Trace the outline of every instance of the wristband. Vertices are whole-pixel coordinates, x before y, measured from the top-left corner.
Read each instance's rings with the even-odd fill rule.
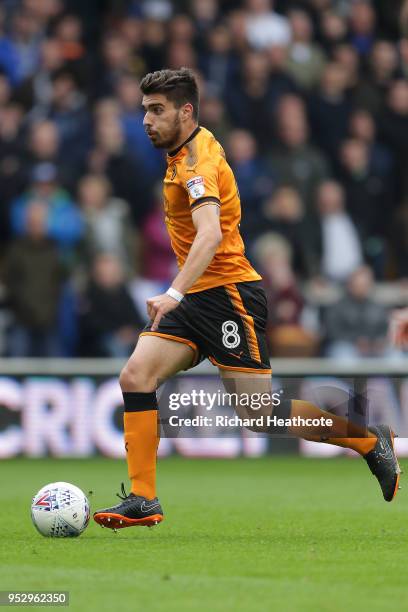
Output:
[[[169,287],[166,293],[168,295],[179,302],[183,301],[184,295],[172,287]]]

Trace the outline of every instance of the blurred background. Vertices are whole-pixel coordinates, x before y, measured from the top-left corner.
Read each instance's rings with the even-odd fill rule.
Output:
[[[375,399],[375,421],[392,423],[398,428],[408,422],[408,387],[405,381],[385,377],[406,372],[404,354],[389,346],[387,331],[390,309],[408,304],[408,1],[396,0],[144,0],[3,0],[0,4],[0,358],[0,456],[56,454],[87,455],[96,449],[110,456],[123,456],[118,372],[146,322],[145,298],[165,291],[177,272],[164,223],[161,194],[165,155],[151,146],[142,126],[140,79],[149,71],[187,66],[195,70],[201,91],[201,124],[211,130],[223,145],[238,182],[242,203],[242,230],[248,257],[262,274],[269,304],[268,336],[277,386],[280,375],[298,377],[297,389],[310,397],[310,375],[368,375],[367,394]],[[160,449],[164,455],[177,446],[182,454],[260,454],[267,443],[241,431],[238,441],[225,440],[214,450],[208,442],[163,440]],[[183,390],[202,383],[195,372],[179,380]],[[315,452],[345,452],[326,448]]]
[[[242,231],[250,258],[263,275],[270,306],[269,335],[272,356],[325,356],[339,360],[363,357],[402,358],[386,344],[388,309],[408,302],[408,39],[408,2],[377,0],[247,0],[239,1],[207,0],[176,1],[162,0],[2,0],[0,10],[0,355],[15,357],[127,357],[146,321],[145,298],[165,289],[176,273],[161,210],[161,182],[165,166],[163,153],[153,149],[143,131],[139,80],[147,71],[185,66],[195,69],[201,87],[201,124],[211,130],[223,145],[238,182],[242,200]]]
[[[159,494],[169,520],[157,532],[113,535],[92,524],[81,542],[39,540],[28,517],[31,496],[48,482],[66,480],[90,492],[93,511],[112,502],[122,480],[127,482],[123,433],[123,406],[118,374],[146,321],[145,299],[166,290],[176,273],[162,213],[163,152],[154,150],[143,130],[139,81],[148,71],[189,66],[197,73],[201,94],[201,124],[213,132],[225,149],[242,194],[242,230],[249,258],[263,276],[269,304],[268,332],[275,389],[333,411],[355,393],[367,400],[370,424],[389,423],[400,436],[396,441],[397,455],[408,457],[408,358],[390,347],[387,338],[389,311],[408,302],[408,0],[0,0],[0,460],[3,478],[0,496],[7,519],[0,551],[3,589],[71,590],[71,610],[166,610],[367,610],[388,610],[391,593],[394,610],[406,610],[406,578],[401,570],[406,558],[407,520],[406,489],[389,509],[363,462],[348,462],[354,451],[298,439],[262,437],[242,428],[216,435],[211,432],[184,430],[179,437],[160,439]],[[171,392],[222,391],[217,369],[206,362],[170,381]],[[186,406],[185,417],[209,413]]]

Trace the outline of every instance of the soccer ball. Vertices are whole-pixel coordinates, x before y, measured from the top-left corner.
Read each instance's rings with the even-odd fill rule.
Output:
[[[90,508],[88,499],[82,491],[74,485],[64,482],[55,482],[45,486],[33,497],[31,508],[31,516],[35,527],[43,536],[50,537],[75,537],[80,535],[88,525],[90,517]]]

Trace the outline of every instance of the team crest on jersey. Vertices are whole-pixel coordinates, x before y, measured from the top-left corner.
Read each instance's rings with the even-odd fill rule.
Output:
[[[189,180],[186,184],[190,194],[191,198],[196,199],[203,196],[205,192],[204,180],[202,176],[196,176]]]
[[[171,171],[170,180],[173,181],[177,174],[177,169],[176,164],[173,164],[171,167]]]

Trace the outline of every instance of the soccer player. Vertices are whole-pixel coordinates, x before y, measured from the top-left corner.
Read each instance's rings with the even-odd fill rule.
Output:
[[[167,150],[167,170],[164,180],[164,198],[165,220],[180,271],[166,293],[147,299],[147,306],[150,322],[140,336],[135,350],[119,376],[124,402],[124,432],[131,491],[127,496],[123,484],[120,504],[95,512],[94,518],[100,525],[116,528],[144,525],[151,526],[163,520],[163,512],[156,494],[156,456],[159,439],[156,391],[158,384],[179,372],[190,368],[206,357],[217,367],[227,389],[233,387],[239,396],[251,389],[260,393],[271,392],[271,371],[265,335],[267,308],[261,278],[244,255],[244,247],[239,228],[241,214],[239,193],[235,179],[221,146],[210,132],[198,124],[199,96],[195,77],[189,69],[161,70],[146,75],[140,83],[143,96],[144,126],[153,146]],[[321,427],[288,426],[288,432],[307,439],[351,448],[364,457],[379,482],[385,499],[390,502],[397,491],[400,471],[394,450],[393,433],[388,426],[383,425],[369,429],[357,426],[343,418],[324,412],[310,402],[297,400],[286,400],[273,409],[273,414],[286,419],[295,417],[318,418],[325,416],[333,421],[330,431]],[[268,411],[272,415],[272,402]]]

